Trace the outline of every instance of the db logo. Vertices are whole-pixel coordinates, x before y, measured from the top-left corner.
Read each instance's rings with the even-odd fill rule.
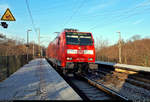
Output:
[[[78,50],[77,54],[78,53],[79,54],[83,54],[83,50]]]

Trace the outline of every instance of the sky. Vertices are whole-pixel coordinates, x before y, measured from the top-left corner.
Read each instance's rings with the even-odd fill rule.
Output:
[[[150,24],[150,0],[0,0],[0,16],[1,18],[8,7],[17,21],[6,21],[8,25],[7,29],[0,27],[0,33],[2,33],[8,37],[19,39],[23,39],[26,43],[27,35],[27,30],[29,29],[33,30],[29,32],[29,41],[37,43],[38,41],[38,34],[35,29],[40,29],[40,37],[41,35],[40,41],[43,46],[48,46],[49,42],[53,40],[57,34],[53,32],[61,32],[65,28],[73,28],[77,29],[82,32],[92,32],[93,36],[95,40],[107,40],[111,46],[117,42],[119,38],[117,31],[121,32],[121,36],[125,41],[129,39],[135,35],[139,35],[143,38],[150,38],[150,28],[149,30]],[[29,7],[28,10],[27,3]],[[31,11],[31,16],[29,15]]]

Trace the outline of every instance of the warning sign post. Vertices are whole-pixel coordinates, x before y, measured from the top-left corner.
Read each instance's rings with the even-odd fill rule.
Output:
[[[16,20],[11,12],[9,8],[7,8],[7,9],[1,19],[1,20],[8,21],[16,21]]]

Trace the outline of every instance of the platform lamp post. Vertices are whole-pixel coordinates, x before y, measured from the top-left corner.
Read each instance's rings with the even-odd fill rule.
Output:
[[[119,50],[119,63],[122,63],[122,59],[121,54],[122,50],[121,39],[121,32],[118,31],[117,33],[119,34],[119,41],[117,42],[119,42],[118,46]]]
[[[34,49],[34,41],[33,43],[33,53],[32,51],[33,55],[33,60],[35,58]]]
[[[29,31],[33,31],[30,29],[28,29],[27,32],[27,47],[26,45],[27,49],[27,64],[28,62],[28,51],[29,43],[28,45],[29,41]]]
[[[36,32],[38,35],[38,56],[40,56],[40,28],[36,28]],[[39,32],[38,33],[38,31],[39,31]]]

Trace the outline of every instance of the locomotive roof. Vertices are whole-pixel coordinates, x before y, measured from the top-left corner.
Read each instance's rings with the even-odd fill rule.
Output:
[[[65,32],[69,32],[80,33],[92,33],[90,32],[84,32],[72,31],[63,31]]]

